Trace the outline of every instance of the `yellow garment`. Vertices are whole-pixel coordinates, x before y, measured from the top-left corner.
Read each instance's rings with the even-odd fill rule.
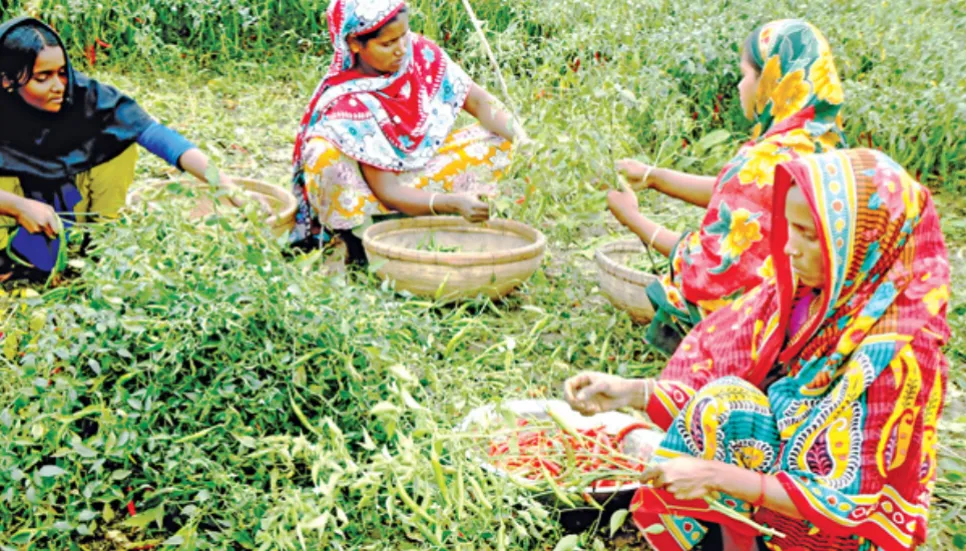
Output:
[[[335,230],[348,230],[362,225],[367,217],[395,212],[379,201],[370,189],[363,176],[358,162],[343,153],[323,138],[316,137],[310,140],[305,146],[305,180],[309,203],[322,225]],[[434,158],[422,170],[399,173],[399,185],[440,193],[457,192],[491,194],[495,192],[495,182],[510,163],[511,142],[487,131],[478,125],[472,125],[451,133]]]

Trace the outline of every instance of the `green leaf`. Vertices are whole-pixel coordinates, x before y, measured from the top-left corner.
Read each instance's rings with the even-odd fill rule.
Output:
[[[391,403],[384,401],[382,401],[373,406],[370,411],[370,415],[377,415],[395,414],[399,411],[397,407]]]
[[[209,185],[214,186],[220,186],[220,172],[218,168],[214,162],[209,161],[209,162],[204,174],[206,180]]]
[[[610,537],[613,538],[616,533],[623,525],[629,513],[628,509],[621,509],[614,512],[611,517],[609,522],[610,526]]]
[[[717,129],[705,135],[697,142],[696,147],[704,151],[708,150],[727,141],[731,137],[731,133],[727,130],[723,129]]]
[[[68,473],[65,470],[55,465],[45,465],[39,470],[39,474],[41,477],[48,478],[58,477],[59,476]]]
[[[117,470],[113,472],[111,476],[112,480],[118,481],[123,480],[130,476],[131,471],[121,469],[123,470]]]
[[[14,544],[23,545],[31,542],[33,538],[36,533],[36,530],[21,530],[12,536],[9,541]]]
[[[79,455],[84,458],[93,458],[97,456],[97,453],[93,450],[89,448],[84,445],[79,441],[72,442],[72,449]]]
[[[152,522],[157,522],[158,526],[161,527],[161,521],[163,518],[163,505],[159,505],[159,506],[140,513],[126,520],[122,524],[122,526],[143,529]]]
[[[966,549],[966,534],[960,533],[953,536],[953,545],[958,549],[962,550]]]
[[[556,545],[553,551],[571,551],[577,548],[579,541],[578,535],[571,534],[560,539]]]

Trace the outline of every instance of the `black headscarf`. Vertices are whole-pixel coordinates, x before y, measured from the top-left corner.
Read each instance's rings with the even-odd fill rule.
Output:
[[[66,59],[67,82],[62,109],[56,113],[45,112],[26,104],[19,94],[0,91],[0,176],[17,176],[23,183],[57,185],[72,181],[76,175],[114,158],[132,145],[153,120],[134,100],[113,87],[102,84],[73,69],[70,60]],[[60,37],[48,26],[34,18],[24,17],[9,21],[0,26],[0,45],[13,29],[26,24],[46,28],[55,35],[66,56],[66,50]]]

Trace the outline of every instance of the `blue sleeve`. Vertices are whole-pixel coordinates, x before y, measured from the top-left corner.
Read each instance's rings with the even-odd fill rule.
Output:
[[[146,129],[138,136],[137,143],[153,154],[161,158],[171,165],[183,170],[179,163],[180,157],[187,151],[196,147],[194,144],[175,131],[159,123],[155,122]]]

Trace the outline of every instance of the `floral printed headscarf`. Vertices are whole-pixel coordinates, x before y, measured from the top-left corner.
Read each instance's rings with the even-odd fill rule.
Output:
[[[815,27],[801,20],[783,20],[769,23],[757,29],[749,43],[750,47],[747,55],[762,69],[751,116],[757,123],[753,134],[756,138],[792,126],[799,126],[801,120],[810,136],[817,140],[822,139],[826,148],[835,147],[841,136],[838,117],[844,100],[844,95],[828,42]]]
[[[756,121],[753,137],[721,171],[700,230],[685,233],[671,255],[671,273],[648,288],[648,294],[657,314],[648,331],[647,340],[670,355],[679,341],[674,339],[667,340],[662,336],[680,326],[689,328],[709,314],[757,285],[772,273],[768,241],[771,230],[774,169],[778,164],[798,157],[844,146],[839,115],[844,96],[827,41],[815,27],[800,20],[782,20],[766,24],[752,34],[748,54],[762,69],[750,118]]]
[[[420,169],[433,157],[449,133],[464,103],[472,82],[465,72],[430,40],[410,32],[408,52],[401,68],[393,74],[370,76],[359,71],[349,46],[349,38],[379,29],[395,17],[405,6],[405,2],[397,0],[334,0],[328,9],[328,25],[334,51],[333,62],[305,111],[296,141],[293,162],[296,177],[302,169],[302,146],[312,137],[323,136],[345,154],[361,162],[387,171],[402,172]]]
[[[737,377],[759,387],[776,372],[781,375],[767,389],[767,400],[753,418],[775,429],[775,440],[760,440],[760,458],[769,457],[772,466],[758,465],[777,476],[805,523],[761,508],[755,519],[789,535],[765,542],[772,551],[823,551],[827,549],[906,551],[925,542],[930,499],[937,471],[937,429],[948,378],[948,362],[942,351],[951,334],[946,318],[950,294],[950,268],[938,217],[930,192],[890,158],[877,150],[857,149],[807,156],[778,166],[775,178],[775,228],[770,239],[775,274],[760,286],[711,315],[693,329],[664,369],[647,413],[660,426],[668,426],[699,390],[724,377]],[[797,298],[810,291],[797,283],[784,248],[789,233],[784,204],[791,185],[798,185],[810,205],[821,250],[825,282],[799,330],[792,331],[790,325]],[[713,400],[696,406],[703,412],[714,408]]]

